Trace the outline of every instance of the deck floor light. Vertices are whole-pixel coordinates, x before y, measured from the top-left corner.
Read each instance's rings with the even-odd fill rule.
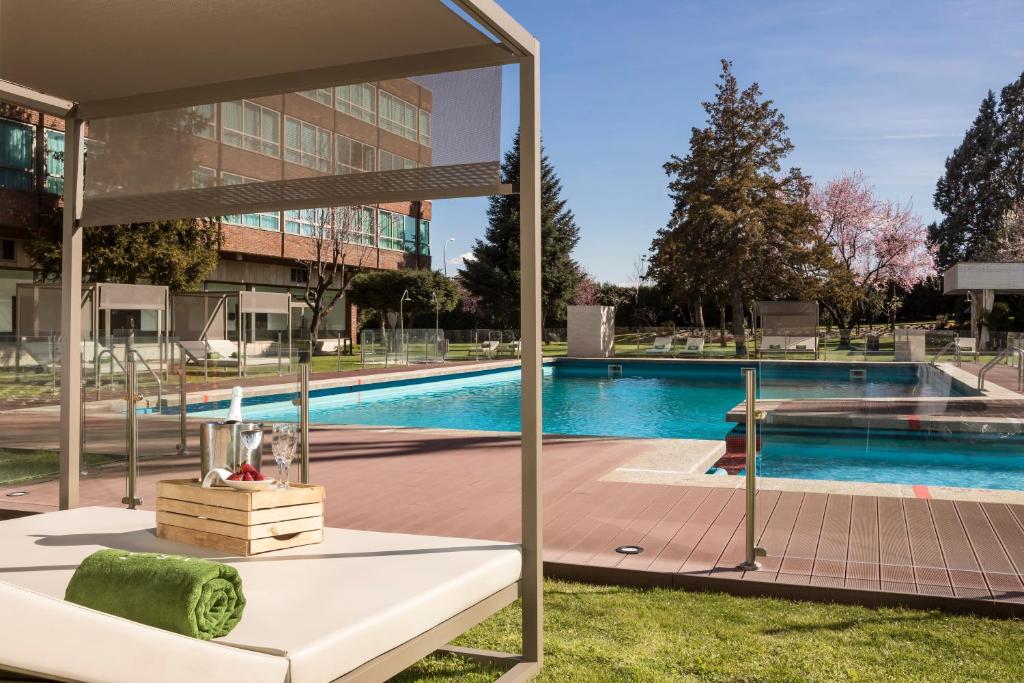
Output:
[[[615,552],[626,555],[636,555],[641,554],[644,550],[642,546],[636,545],[623,545],[625,546],[620,546],[615,549]]]
[[[19,497],[23,496],[28,495],[28,491],[13,491],[6,494],[7,497]]]

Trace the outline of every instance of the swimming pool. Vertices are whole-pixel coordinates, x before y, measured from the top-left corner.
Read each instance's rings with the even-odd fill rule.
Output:
[[[544,432],[555,434],[602,436],[709,439],[722,439],[732,426],[725,421],[725,414],[743,400],[742,363],[693,362],[689,363],[638,362],[621,364],[621,375],[611,376],[609,362],[560,361],[544,369]],[[324,390],[311,394],[310,419],[314,423],[374,425],[515,432],[519,430],[519,373],[517,369],[475,373],[416,382],[388,382],[375,385]],[[868,367],[867,377],[851,378],[851,371],[866,366],[840,363],[759,363],[762,398],[942,396],[959,394],[964,389],[944,376],[910,363]],[[257,403],[246,402],[246,418],[266,421],[295,419],[296,410],[287,394]],[[217,418],[226,415],[226,404],[216,404],[195,414]]]
[[[945,432],[907,432],[876,430],[852,430],[838,433],[834,430],[784,430],[770,429],[763,432],[758,471],[760,476],[971,488],[1024,490],[1024,437],[1004,434],[960,434]]]

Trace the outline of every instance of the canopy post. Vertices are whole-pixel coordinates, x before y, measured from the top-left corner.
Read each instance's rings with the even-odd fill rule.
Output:
[[[80,223],[83,194],[84,121],[72,115],[65,118],[65,168],[62,251],[61,347],[59,509],[71,509],[79,504],[79,480],[81,468],[81,442],[83,409],[81,394],[81,351],[80,342],[82,330],[81,308],[83,235]]]
[[[520,59],[520,219],[522,379],[521,406],[522,492],[522,544],[523,658],[526,662],[543,663],[543,525],[542,492],[542,434],[541,275],[539,51],[539,45],[532,54]]]

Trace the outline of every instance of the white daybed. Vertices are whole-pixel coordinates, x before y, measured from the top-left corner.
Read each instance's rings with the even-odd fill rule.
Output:
[[[703,356],[705,341],[704,337],[690,337],[684,340],[683,348],[679,351],[679,355],[684,356]]]
[[[758,357],[771,354],[780,354],[787,357],[791,354],[812,354],[817,358],[818,344],[817,336],[771,336],[765,335],[757,346]]]
[[[217,551],[157,539],[153,512],[91,507],[24,517],[0,523],[0,613],[9,627],[0,641],[0,669],[57,679],[113,682],[145,680],[152,682],[244,680],[258,682],[320,683],[328,681],[384,681],[517,598],[522,565],[519,545],[484,541],[326,528],[323,543],[245,558],[229,557]],[[78,564],[90,553],[106,547],[212,558],[238,568],[247,600],[242,622],[226,637],[205,643],[63,602],[64,590]]]

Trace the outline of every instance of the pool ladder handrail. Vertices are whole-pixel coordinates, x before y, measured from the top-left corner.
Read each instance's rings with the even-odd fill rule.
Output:
[[[985,383],[985,376],[991,368],[998,364],[999,362],[1015,353],[1018,355],[1017,377],[1018,381],[1017,391],[1020,392],[1024,391],[1024,348],[1017,346],[1008,346],[982,367],[978,374],[978,392],[984,391]]]
[[[938,359],[948,351],[951,347],[954,349],[955,361],[957,367],[962,367],[962,357],[958,343],[959,337],[947,343],[938,353],[936,353],[931,359],[930,364],[934,366],[937,364]]]

